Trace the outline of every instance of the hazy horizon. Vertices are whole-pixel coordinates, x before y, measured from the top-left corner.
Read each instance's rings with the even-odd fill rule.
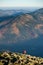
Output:
[[[0,11],[1,9],[4,10],[33,10],[33,11],[43,8],[41,7],[0,7]]]

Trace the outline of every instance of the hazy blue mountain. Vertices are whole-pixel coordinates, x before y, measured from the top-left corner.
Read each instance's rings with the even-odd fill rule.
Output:
[[[30,10],[20,9],[18,10],[17,8],[16,10],[10,9],[8,10],[7,8],[6,10],[0,9],[0,50],[8,50],[18,52],[22,52],[24,50],[28,51],[26,52],[32,55],[40,56],[43,57],[43,49],[42,51],[43,47],[43,8],[40,9],[34,10],[31,9],[31,12]]]
[[[29,40],[35,38],[36,38],[42,34],[43,36],[43,8],[41,9],[39,9],[35,11],[30,13],[28,12],[23,13],[25,12],[23,11],[19,11],[19,12],[15,10],[16,11],[12,10],[0,10],[0,43],[7,43],[5,42],[9,43],[13,43],[23,40]]]

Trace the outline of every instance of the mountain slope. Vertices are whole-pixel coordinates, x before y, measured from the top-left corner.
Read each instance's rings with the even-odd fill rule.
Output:
[[[6,14],[5,16],[1,16],[3,15],[3,12],[0,16],[0,43],[7,43],[5,42],[10,43],[15,43],[19,41],[25,40],[29,39],[27,40],[36,38],[41,34],[43,34],[43,8],[41,9],[40,9],[34,12],[30,13],[25,13],[21,12],[14,14],[14,13],[13,11],[12,15],[9,16],[9,13],[7,11],[8,15]]]

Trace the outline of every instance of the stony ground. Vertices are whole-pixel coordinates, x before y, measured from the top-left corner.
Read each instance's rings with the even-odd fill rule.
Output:
[[[43,58],[34,56],[29,55],[20,53],[16,53],[6,52],[0,52],[0,65],[43,65]]]

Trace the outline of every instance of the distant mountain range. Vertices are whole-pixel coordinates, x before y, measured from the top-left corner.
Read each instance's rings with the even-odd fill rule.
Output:
[[[14,10],[0,10],[0,43],[15,43],[19,41],[25,40],[29,39],[27,40],[37,38],[38,36],[43,35],[43,8],[42,8],[40,9],[39,9],[33,12],[26,11],[22,10],[18,11]]]

